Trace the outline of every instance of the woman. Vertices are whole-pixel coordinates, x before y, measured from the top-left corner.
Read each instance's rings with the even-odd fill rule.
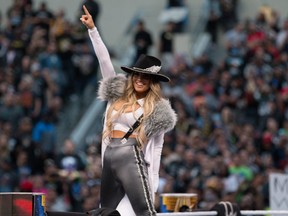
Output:
[[[116,74],[111,61],[110,56],[99,34],[87,9],[84,5],[83,7],[85,13],[80,19],[84,25],[88,28],[88,32],[96,54],[98,58],[103,79],[100,83],[98,95],[100,99],[108,101],[105,116],[102,146],[101,207],[116,209],[124,216],[136,216],[156,215],[154,204],[154,194],[157,190],[159,177],[160,158],[164,140],[164,133],[173,129],[176,123],[176,115],[170,105],[169,101],[161,97],[160,81],[167,82],[171,80],[168,77],[159,73],[161,68],[161,61],[154,57],[142,55],[132,68],[126,67],[120,67],[129,75]],[[136,121],[139,125],[135,130],[127,139],[122,139]]]

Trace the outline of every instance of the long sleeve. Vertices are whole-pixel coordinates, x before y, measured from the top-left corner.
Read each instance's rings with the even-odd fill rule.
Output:
[[[94,29],[88,29],[89,36],[91,40],[94,50],[99,62],[100,66],[101,73],[103,78],[106,78],[111,77],[116,75],[115,71],[110,58],[110,55],[105,45],[102,40],[98,31],[96,27],[92,28]]]
[[[145,149],[145,160],[149,163],[148,170],[149,180],[151,188],[153,192],[153,199],[155,198],[154,193],[157,192],[158,187],[159,183],[159,173],[161,157],[163,147],[164,139],[164,133],[161,133],[161,134],[153,136],[149,141]]]

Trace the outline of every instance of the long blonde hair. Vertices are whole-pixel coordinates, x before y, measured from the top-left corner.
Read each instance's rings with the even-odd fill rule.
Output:
[[[110,137],[112,130],[112,123],[114,119],[115,119],[125,112],[125,111],[128,107],[132,107],[132,111],[134,115],[135,121],[136,121],[135,113],[137,105],[137,100],[132,80],[132,76],[131,74],[128,78],[126,85],[125,91],[122,97],[117,100],[113,103],[111,105],[107,111],[106,118],[106,128],[104,132],[103,133],[103,138],[110,138]],[[160,100],[162,96],[161,93],[161,87],[159,82],[152,79],[151,78],[150,88],[146,96],[145,97],[143,108],[143,120],[147,119],[152,113],[155,107],[155,103]],[[143,124],[140,124],[140,125],[135,131],[138,135],[136,139],[140,143],[142,148],[147,142],[147,138],[145,133]],[[120,101],[124,101],[123,105],[121,107],[117,112],[116,114],[112,116],[112,112],[114,109],[117,102],[119,102]]]

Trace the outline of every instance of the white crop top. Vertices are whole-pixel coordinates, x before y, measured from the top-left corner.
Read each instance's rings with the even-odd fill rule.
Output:
[[[140,107],[136,110],[135,109],[135,113],[131,112],[127,112],[122,114],[112,122],[112,130],[117,130],[125,132],[125,133],[128,132],[128,131],[136,121],[143,113],[143,109],[144,108]],[[118,112],[115,110],[112,111],[112,116],[116,114]],[[143,102],[140,100],[138,100],[138,102],[141,106]]]

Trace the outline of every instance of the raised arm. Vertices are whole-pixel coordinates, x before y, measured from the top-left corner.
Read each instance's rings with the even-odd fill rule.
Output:
[[[86,7],[83,4],[83,9],[85,14],[81,16],[80,20],[81,20],[83,24],[87,27],[90,39],[91,39],[94,50],[99,62],[100,66],[101,73],[104,79],[105,78],[115,76],[115,71],[110,58],[110,55],[105,45],[102,40],[98,31],[93,21],[92,17]]]

